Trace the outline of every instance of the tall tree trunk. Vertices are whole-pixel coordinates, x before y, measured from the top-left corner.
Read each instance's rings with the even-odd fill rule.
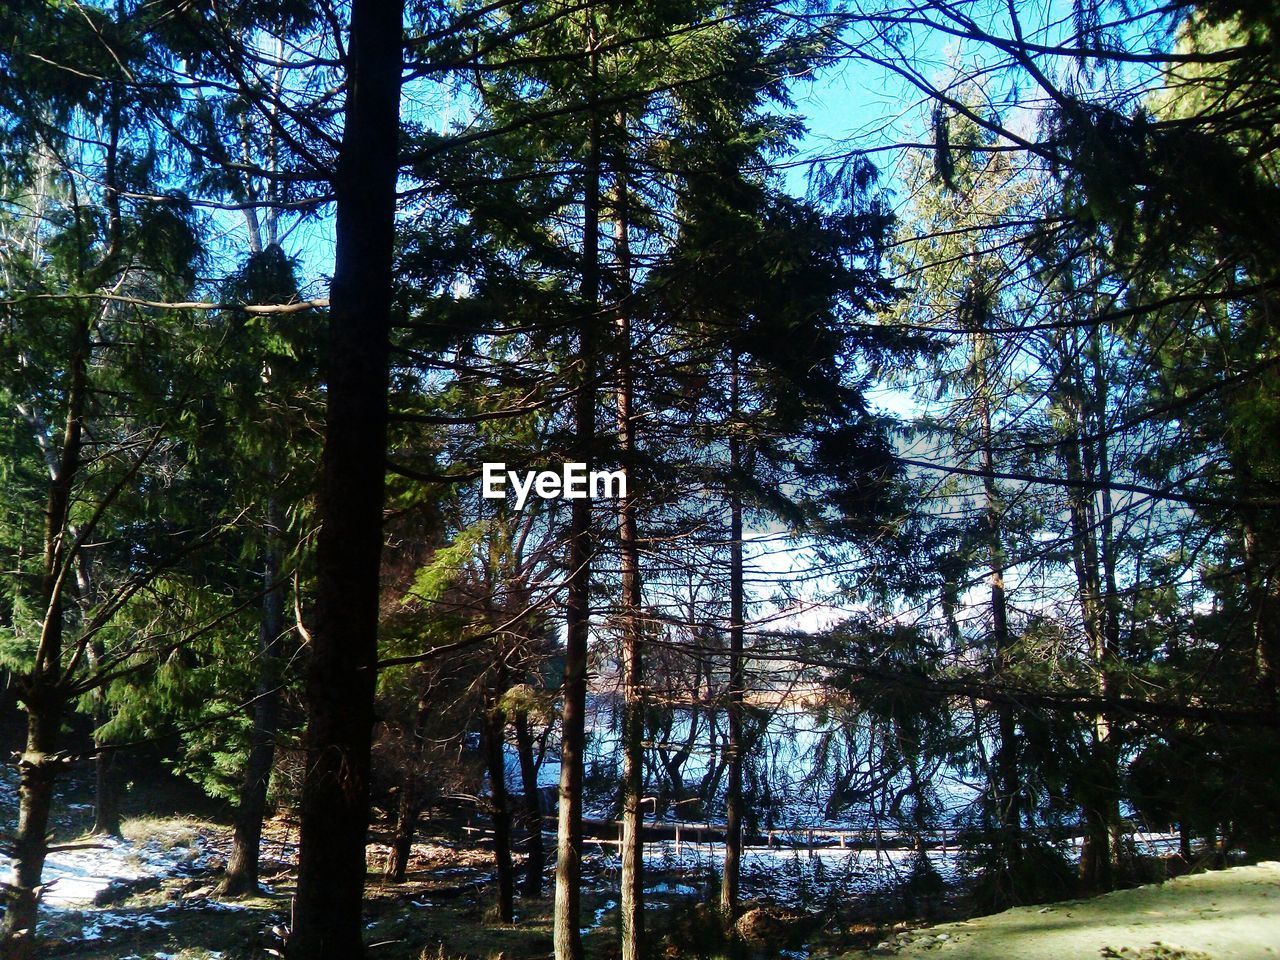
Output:
[[[1093,717],[1090,733],[1093,759],[1097,771],[1091,777],[1082,804],[1085,832],[1079,867],[1080,880],[1088,889],[1104,889],[1110,886],[1110,868],[1108,820],[1105,810],[1103,775],[1101,769],[1101,749],[1107,737],[1106,718],[1099,714]],[[1086,493],[1077,487],[1069,496],[1072,537],[1072,555],[1080,597],[1084,627],[1091,658],[1097,663],[1105,647],[1102,613],[1099,602],[1100,585],[1097,578],[1096,549],[1093,545],[1093,512]],[[1068,480],[1081,482],[1085,474],[1080,448],[1083,441],[1078,431],[1064,446]],[[1097,690],[1104,693],[1100,673],[1095,672]]]
[[[566,640],[562,714],[562,732],[553,931],[555,960],[583,960],[580,922],[583,778],[589,613],[592,548],[590,499],[573,499],[568,549],[568,583],[566,609]],[[599,114],[594,98],[599,75],[595,18],[589,14],[587,34],[589,104],[587,154],[584,171],[581,315],[578,330],[578,382],[574,413],[577,459],[592,469],[596,427],[595,344],[600,298],[599,255],[600,177],[601,167]]]
[[[494,834],[494,847],[498,893],[497,907],[499,919],[504,923],[512,923],[514,919],[514,873],[511,844],[511,814],[505,775],[505,758],[504,754],[506,715],[497,702],[491,702],[485,713],[484,739],[486,760],[490,785],[491,818]],[[499,690],[495,695],[495,700],[502,695]]]
[[[529,724],[529,715],[527,709],[521,709],[513,716],[521,775],[525,812],[525,824],[528,834],[527,854],[522,896],[536,898],[541,896],[545,855],[543,840],[543,814],[533,750],[533,739]]]
[[[1093,452],[1094,470],[1099,486],[1096,523],[1102,622],[1101,647],[1097,650],[1096,663],[1099,690],[1104,697],[1110,694],[1114,685],[1113,677],[1120,648],[1121,603],[1117,586],[1113,501],[1110,489],[1111,477],[1108,413],[1110,384],[1103,343],[1103,327],[1096,324],[1089,333],[1089,349],[1093,380],[1091,399],[1091,431],[1097,439]],[[1102,776],[1103,793],[1100,799],[1102,827],[1095,841],[1103,844],[1109,864],[1118,864],[1122,856],[1122,828],[1119,805],[1121,789],[1119,733],[1116,718],[1103,713],[1098,718],[1098,761]]]
[[[635,435],[631,309],[631,254],[629,242],[628,185],[625,154],[619,157],[615,203],[615,247],[617,259],[619,305],[616,318],[617,362],[616,414],[621,467],[628,479],[627,490],[618,502],[620,566],[621,570],[622,678],[624,697],[622,784],[622,817],[620,899],[622,960],[640,960],[643,953],[644,933],[642,804],[643,782],[643,714],[641,630],[642,587],[635,498],[630,482],[630,463],[636,447]],[[618,117],[625,144],[626,140],[626,113]]]
[[[325,442],[318,493],[317,602],[306,689],[308,712],[306,776],[302,792],[299,869],[293,928],[285,950],[290,960],[353,960],[364,955],[361,923],[369,810],[369,773],[376,671],[388,400],[388,365],[402,48],[403,0],[352,0],[347,65],[347,97],[343,137],[336,172],[336,250],[329,323]]]
[[[19,759],[19,821],[11,846],[12,880],[3,892],[6,910],[0,929],[0,954],[8,960],[26,960],[34,950],[34,933],[43,868],[48,852],[49,823],[56,773],[63,761],[57,754],[60,727],[71,698],[62,678],[65,637],[65,596],[70,576],[85,572],[72,552],[79,536],[70,523],[73,492],[83,461],[85,423],[89,392],[89,371],[94,315],[74,316],[68,354],[65,423],[60,453],[52,460],[45,512],[41,592],[41,632],[32,669],[16,680],[20,698],[28,714],[26,749]],[[116,272],[123,231],[117,174],[122,111],[120,90],[112,85],[107,107],[108,137],[104,153],[103,196],[107,214],[107,241],[98,262],[89,270],[82,262],[77,278],[83,289],[98,289]]]
[[[1105,447],[1095,446],[1089,435],[1105,433],[1104,418],[1096,415],[1104,396],[1095,368],[1092,398],[1085,375],[1083,351],[1078,337],[1073,331],[1062,348],[1066,405],[1069,411],[1071,434],[1062,448],[1068,479],[1074,484],[1068,500],[1072,532],[1072,556],[1080,597],[1082,620],[1093,669],[1095,690],[1101,695],[1108,693],[1108,660],[1116,642],[1108,636],[1119,628],[1114,567],[1108,523],[1100,517],[1094,495],[1083,488],[1088,481],[1103,481],[1108,469]],[[1079,867],[1080,880],[1088,889],[1103,890],[1112,887],[1114,853],[1118,845],[1118,761],[1112,741],[1110,719],[1102,712],[1092,717],[1090,771],[1081,781],[1081,802],[1085,831]],[[1109,496],[1102,509],[1109,514]],[[1100,356],[1091,349],[1095,366]]]
[[[77,321],[70,353],[66,416],[61,455],[51,475],[45,511],[41,633],[33,668],[19,680],[20,696],[27,714],[27,746],[19,760],[19,822],[12,844],[12,879],[5,891],[6,910],[0,930],[0,955],[25,959],[32,949],[42,871],[48,851],[49,824],[55,777],[62,760],[56,755],[60,726],[69,699],[61,680],[64,640],[64,603],[72,538],[68,530],[73,487],[81,465],[91,327],[87,317]]]
[[[720,910],[726,923],[733,923],[738,906],[742,849],[742,782],[743,776],[742,709],[744,686],[744,667],[743,663],[745,608],[743,559],[743,510],[741,497],[737,490],[741,459],[740,442],[736,422],[731,424],[730,453],[730,587],[728,710],[727,767],[725,857],[722,880]],[[730,392],[731,412],[735,422],[739,412],[738,357],[732,358]]]
[[[218,888],[219,895],[231,897],[255,894],[259,891],[259,863],[262,827],[265,816],[279,720],[282,657],[277,645],[285,633],[284,586],[282,582],[284,517],[277,488],[281,479],[280,461],[287,455],[283,447],[279,447],[267,457],[266,479],[268,488],[264,521],[263,588],[252,733],[238,801],[232,848],[226,872]],[[267,206],[262,217],[251,201],[243,209],[250,252],[260,254],[275,242],[280,208]],[[247,115],[241,118],[240,131],[243,154],[250,157],[255,148],[252,125]],[[258,201],[260,192],[249,176],[234,179],[241,200]],[[274,132],[267,138],[268,169],[277,170]],[[271,96],[278,97],[282,90],[283,68],[276,70]],[[275,199],[275,180],[269,180],[268,197]],[[221,156],[218,161],[229,167],[233,165],[229,156]],[[271,376],[264,372],[264,385],[270,386]]]
[[[1002,507],[999,491],[995,481],[993,403],[989,362],[992,348],[989,336],[980,330],[974,334],[973,353],[977,382],[981,452],[983,468],[984,514],[986,526],[995,675],[999,676],[1010,667],[1011,643],[1005,582],[1005,554],[1003,538]],[[999,899],[1011,905],[1018,902],[1016,882],[1011,878],[1019,868],[1022,857],[1021,823],[1022,819],[1021,788],[1018,773],[1017,733],[1014,713],[1007,704],[996,707],[997,742],[993,763],[994,782],[990,786],[997,821],[999,869],[1005,874],[997,887]]]
[[[268,495],[266,507],[266,541],[263,553],[264,592],[259,633],[257,675],[250,750],[241,787],[231,852],[225,875],[217,890],[224,896],[243,896],[258,893],[260,843],[267,802],[270,775],[274,761],[280,698],[280,659],[278,645],[285,632],[284,586],[281,580],[282,554],[280,536],[283,520],[278,497],[274,490]],[[273,488],[277,479],[275,470],[269,464],[268,475]]]

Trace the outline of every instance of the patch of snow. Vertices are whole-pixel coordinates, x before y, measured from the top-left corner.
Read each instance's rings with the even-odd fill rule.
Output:
[[[609,900],[594,911],[593,919],[591,925],[580,929],[580,934],[585,935],[602,924],[604,917],[609,911],[614,909],[618,906],[617,902],[613,900]]]
[[[697,894],[698,890],[694,887],[685,884],[661,882],[645,889],[645,894],[668,894],[682,896],[692,896]]]
[[[57,909],[77,908],[93,904],[96,897],[114,883],[165,877],[191,859],[195,852],[192,848],[178,845],[166,845],[153,841],[140,844],[105,837],[91,839],[78,848],[54,851],[47,857],[42,879],[45,886],[41,904]],[[12,881],[12,870],[9,858],[0,856],[0,880]]]
[[[168,919],[160,919],[159,914],[167,912],[174,906],[170,905],[149,913],[141,914],[128,914],[105,910],[83,914],[80,938],[81,943],[102,939],[107,932],[134,931],[153,929],[162,929],[170,925],[173,921]],[[38,933],[48,925],[43,921],[37,925]],[[126,956],[120,960],[130,960]]]

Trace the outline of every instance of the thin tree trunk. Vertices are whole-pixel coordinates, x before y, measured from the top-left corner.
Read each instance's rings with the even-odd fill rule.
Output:
[[[265,513],[263,563],[263,594],[259,636],[257,670],[250,749],[239,794],[232,848],[224,878],[217,889],[220,895],[230,897],[259,893],[259,864],[262,828],[265,817],[279,721],[281,670],[281,658],[278,643],[285,633],[284,586],[280,581],[282,571],[284,518],[277,489],[281,472],[277,460],[283,453],[279,450],[268,456],[266,475],[268,488]],[[252,202],[243,208],[250,253],[260,254],[275,242],[280,209],[268,206],[261,217]],[[252,127],[247,116],[241,118],[240,132],[243,154],[249,158],[254,148]],[[258,190],[249,176],[236,179],[241,199],[258,201]],[[268,139],[268,169],[277,170],[274,133]],[[283,72],[280,68],[273,79],[272,96],[280,96]],[[224,156],[219,161],[230,166],[230,157]],[[274,195],[275,181],[270,180],[269,192]]]
[[[492,703],[485,712],[484,742],[490,787],[491,817],[494,834],[494,848],[498,894],[497,905],[500,922],[511,924],[514,919],[514,870],[512,858],[510,805],[505,780],[505,758],[504,754],[506,714],[497,703]],[[498,691],[495,698],[502,694]]]
[[[730,438],[730,532],[729,536],[730,562],[729,669],[728,690],[728,737],[725,747],[727,766],[725,857],[722,880],[720,910],[725,923],[733,923],[738,908],[742,846],[742,781],[743,777],[742,710],[744,683],[743,659],[745,608],[743,558],[743,510],[741,497],[736,488],[741,462],[740,440],[737,435],[737,423],[732,423]],[[732,359],[730,392],[731,414],[736,421],[739,411],[738,357]]]
[[[1079,589],[1083,624],[1093,666],[1096,692],[1105,697],[1109,687],[1109,659],[1117,641],[1110,636],[1119,626],[1115,587],[1114,560],[1110,555],[1110,525],[1099,515],[1094,495],[1076,488],[1069,497],[1072,528],[1072,555]],[[1090,772],[1079,780],[1085,829],[1078,875],[1086,888],[1104,891],[1113,885],[1113,866],[1119,838],[1118,785],[1118,761],[1113,744],[1110,718],[1101,712],[1093,716]],[[1088,394],[1080,341],[1073,332],[1065,347],[1064,357],[1072,435],[1064,446],[1068,479],[1080,484],[1096,479],[1104,483],[1109,470],[1105,446],[1094,447],[1087,438],[1091,433],[1105,433],[1104,417],[1097,412],[1105,409],[1105,388],[1095,368],[1092,397]],[[1100,349],[1094,340],[1089,352],[1095,367],[1100,363]],[[1109,514],[1109,496],[1102,509]]]
[[[405,780],[401,787],[397,801],[397,810],[392,843],[385,875],[394,883],[404,883],[407,877],[407,871],[421,808],[416,783],[416,776],[410,775]]]
[[[118,756],[114,747],[99,741],[95,732],[95,755],[94,760],[95,782],[95,820],[90,832],[94,835],[117,838],[121,837],[120,783],[117,771]],[[100,688],[92,692],[95,728],[100,729],[110,720],[104,690]],[[78,566],[77,577],[80,596],[83,602],[90,602],[90,584],[85,565],[82,561]],[[90,664],[94,667],[100,662],[104,651],[101,643],[94,639],[89,645]]]
[[[570,577],[566,612],[567,630],[562,708],[561,773],[559,791],[553,939],[556,960],[583,960],[580,926],[580,890],[582,839],[582,797],[585,733],[589,577],[591,553],[590,539],[590,506],[586,499],[573,500],[569,550]],[[584,384],[579,391],[587,392]]]
[[[543,841],[543,812],[537,780],[537,771],[533,753],[533,738],[530,730],[528,711],[523,709],[513,717],[522,782],[525,810],[525,823],[528,834],[527,854],[522,896],[536,898],[542,895],[543,872],[545,864],[545,851]]]
[[[109,744],[101,742],[95,730],[95,751],[94,762],[95,784],[94,823],[90,831],[91,835],[117,838],[121,837],[121,785],[117,770],[118,758],[116,750]],[[87,605],[92,602],[92,582],[86,556],[82,551],[76,562],[77,595],[81,603]],[[109,712],[104,689],[100,687],[92,692],[93,716],[96,730],[100,730],[109,722]],[[91,668],[96,668],[104,655],[104,646],[96,637],[89,643],[87,651]],[[79,539],[79,533],[73,524],[67,528],[72,538]]]
[[[1109,695],[1114,685],[1113,674],[1120,647],[1121,604],[1117,585],[1113,503],[1110,487],[1112,478],[1110,461],[1108,412],[1110,383],[1104,350],[1102,325],[1095,325],[1088,336],[1093,377],[1092,408],[1092,433],[1097,437],[1095,470],[1099,487],[1098,546],[1102,593],[1102,645],[1097,664],[1100,687],[1103,696]],[[1100,762],[1104,777],[1103,816],[1106,822],[1108,859],[1113,863],[1120,863],[1123,853],[1119,800],[1121,791],[1120,759],[1115,718],[1104,714],[1101,719],[1106,728],[1100,731]]]
[[[418,821],[424,806],[424,797],[421,782],[422,772],[419,768],[419,751],[431,716],[432,706],[428,688],[419,695],[408,755],[404,761],[403,775],[398,800],[392,845],[385,872],[393,882],[401,883],[405,881]]]
[[[591,539],[591,504],[587,498],[573,500],[568,549],[568,583],[566,609],[566,640],[562,714],[561,774],[559,797],[553,933],[555,960],[583,960],[580,924],[583,757],[585,741],[586,684],[592,544]],[[582,314],[578,330],[578,358],[579,378],[574,414],[578,459],[590,469],[594,459],[595,415],[595,326],[598,321],[600,285],[599,269],[600,137],[598,109],[593,101],[588,112],[589,129],[584,172],[582,278],[581,286]],[[593,99],[598,77],[598,55],[594,17],[589,17],[587,42],[590,95]]]
[[[1010,668],[1011,638],[1008,621],[1008,605],[1004,579],[1005,563],[1000,495],[994,476],[994,430],[992,416],[993,402],[989,368],[990,338],[981,330],[974,334],[973,353],[977,384],[987,543],[992,622],[992,637],[995,654],[994,673],[998,676]],[[1011,905],[1019,901],[1013,876],[1019,867],[1022,856],[1021,822],[1022,818],[1021,789],[1018,774],[1017,733],[1013,710],[1002,703],[996,708],[997,744],[993,761],[994,781],[991,786],[997,820],[999,869],[1005,873],[997,888],[1000,899]]]
[[[26,748],[19,760],[19,824],[12,845],[12,880],[5,890],[6,910],[0,932],[0,955],[24,959],[32,949],[43,866],[48,852],[49,821],[56,772],[61,763],[56,754],[60,725],[67,706],[67,694],[61,683],[64,636],[64,600],[70,539],[68,525],[73,486],[81,465],[90,335],[88,318],[78,322],[71,350],[65,426],[61,454],[50,480],[46,504],[41,599],[44,612],[40,639],[33,668],[19,680],[20,696],[28,715]]]
[[[1090,732],[1095,771],[1088,781],[1076,784],[1086,792],[1082,800],[1082,810],[1086,831],[1079,866],[1080,881],[1089,889],[1107,889],[1111,882],[1111,866],[1109,832],[1101,764],[1101,752],[1108,734],[1105,716],[1096,714]],[[1071,496],[1072,553],[1090,656],[1097,662],[1105,647],[1098,596],[1097,565],[1090,560],[1096,556],[1096,550],[1091,548],[1093,533],[1092,512],[1084,495],[1073,492]],[[1065,445],[1068,479],[1079,480],[1085,475],[1079,449],[1079,434]],[[1097,688],[1101,693],[1102,683],[1100,674],[1096,674]]]
[[[259,632],[257,676],[250,750],[241,789],[231,851],[225,875],[217,890],[224,896],[254,895],[259,889],[259,861],[261,834],[266,811],[270,776],[274,761],[279,712],[280,661],[278,644],[285,631],[284,585],[281,581],[281,556],[280,535],[283,519],[278,498],[274,490],[267,497],[266,540],[263,556],[264,591]],[[276,478],[274,469],[268,469],[269,481],[274,485]]]
[[[673,709],[667,708],[662,731],[663,737],[657,753],[671,787],[671,794],[676,802],[686,799],[686,791],[683,774],[683,768],[692,755],[697,744],[697,734],[700,728],[698,711],[695,706],[689,713],[689,724],[684,740],[678,748],[673,747],[674,741],[672,734],[676,714]],[[714,760],[714,724],[711,724],[712,756]]]
[[[285,949],[290,960],[353,960],[364,955],[361,923],[369,813],[369,776],[376,671],[388,398],[388,365],[401,71],[403,0],[352,0],[344,128],[336,175],[336,254],[330,301],[325,442],[318,493],[317,599],[306,691],[308,710],[306,777],[302,793],[299,868],[293,928]]]
[[[94,835],[119,838],[121,833],[120,781],[117,772],[117,758],[115,749],[109,746],[99,745],[95,757],[95,820],[90,832]],[[105,722],[106,716],[100,713],[96,720],[99,724]]]
[[[642,805],[643,783],[643,726],[642,661],[640,644],[642,589],[634,491],[628,481],[626,493],[619,499],[619,543],[621,575],[622,675],[624,698],[622,786],[622,817],[620,897],[622,960],[640,960],[643,953],[644,933]],[[619,159],[615,205],[615,247],[617,258],[619,307],[616,318],[617,366],[616,412],[621,467],[630,481],[630,462],[636,447],[635,435],[631,309],[631,254],[629,242],[628,191],[625,153]],[[626,113],[618,118],[625,143]]]

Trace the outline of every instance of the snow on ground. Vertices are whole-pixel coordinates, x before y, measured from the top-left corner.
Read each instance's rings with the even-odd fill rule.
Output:
[[[902,849],[843,849],[837,846],[817,847],[811,852],[799,849],[775,849],[752,847],[744,849],[741,868],[745,881],[756,880],[772,888],[780,900],[798,900],[806,889],[833,884],[851,887],[861,891],[884,888],[906,879],[910,875],[917,856],[914,851]],[[926,853],[929,862],[948,884],[958,879],[957,851],[953,848],[948,850],[931,850]],[[724,849],[722,844],[694,845],[694,857],[718,874],[723,865]],[[665,863],[668,856],[675,858],[674,843],[658,845],[663,848],[655,860],[655,865]]]
[[[187,845],[161,839],[154,839],[141,843],[102,837],[96,837],[69,845],[74,848],[53,851],[47,858],[43,876],[45,887],[41,902],[45,908],[74,909],[93,905],[96,898],[114,884],[169,877],[191,865],[200,852],[198,839]],[[0,880],[11,881],[11,866],[8,858],[0,855]]]
[[[760,896],[795,907],[835,891],[852,894],[886,890],[910,878],[917,862],[914,850],[851,850],[833,846],[809,850],[750,847],[744,850],[741,867],[744,892],[749,896]],[[648,872],[687,878],[687,882],[666,883],[651,892],[690,896],[700,892],[698,884],[714,884],[723,866],[724,844],[682,842],[678,850],[673,840],[645,843],[645,868]],[[929,863],[948,885],[960,879],[960,867],[956,849],[930,850],[926,854]],[[620,863],[610,850],[604,861],[605,876],[620,869]]]
[[[833,890],[851,893],[886,891],[910,878],[919,865],[917,852],[909,849],[865,849],[843,848],[835,844],[812,849],[752,847],[744,849],[741,867],[744,887],[751,888],[751,895],[765,894],[771,900],[797,906]],[[645,843],[646,871],[708,878],[717,877],[723,868],[724,850],[723,843],[682,841],[681,845],[671,840]],[[952,846],[926,850],[927,862],[947,886],[958,883],[965,874],[958,848]],[[1176,851],[1178,842],[1176,834],[1142,833],[1130,835],[1138,853],[1162,855]],[[1079,844],[1068,841],[1065,852],[1069,859],[1079,859]],[[615,855],[606,856],[606,870],[621,868]]]
[[[56,849],[48,855],[42,877],[45,887],[41,901],[42,907],[58,910],[77,909],[93,905],[97,897],[113,885],[168,877],[200,864],[207,854],[197,831],[163,820],[151,823],[157,834],[139,842],[106,837],[91,837],[53,844],[67,849]],[[0,830],[11,830],[18,805],[18,773],[11,765],[0,765]],[[0,882],[12,882],[11,860],[0,852]],[[84,809],[89,805],[73,804],[68,809]],[[106,923],[112,919],[104,914]]]

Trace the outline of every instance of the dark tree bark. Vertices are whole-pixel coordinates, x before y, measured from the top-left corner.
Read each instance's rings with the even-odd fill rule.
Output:
[[[593,554],[590,500],[581,498],[573,500],[569,534],[565,664],[562,700],[562,732],[553,931],[555,960],[583,960],[580,924],[583,776],[591,567]],[[598,107],[592,102],[588,114],[587,154],[584,165],[582,274],[581,283],[582,314],[578,326],[578,380],[574,411],[577,459],[592,469],[596,426],[595,345],[600,295],[599,256],[600,183],[601,163]],[[597,38],[593,18],[588,28],[589,91],[594,91],[598,80]]]
[[[91,835],[121,838],[121,821],[120,796],[122,784],[118,775],[118,755],[113,747],[98,741],[95,734],[96,751],[94,760],[95,782],[95,818]],[[95,726],[100,729],[108,722],[109,716],[104,689],[100,688],[93,692]],[[83,561],[77,565],[77,579],[81,597],[88,603],[91,592],[87,564]],[[101,661],[104,651],[101,643],[96,640],[89,644],[91,664],[96,667]]]
[[[121,837],[121,784],[118,769],[118,753],[112,746],[101,742],[95,733],[95,819],[90,834],[115,838]],[[81,601],[86,604],[91,603],[92,587],[88,562],[82,553],[76,565],[77,588]],[[98,688],[92,693],[94,723],[99,730],[109,722],[109,712],[104,689]],[[96,668],[104,654],[103,644],[97,639],[90,642],[88,649],[91,666]],[[72,536],[78,538],[78,532],[73,526],[68,528]]]
[[[99,746],[95,758],[95,820],[90,834],[117,838],[121,836],[120,782],[117,770],[117,760],[116,751],[108,746]],[[101,718],[98,722],[104,722],[106,718]]]
[[[70,354],[65,426],[60,457],[50,479],[45,510],[41,597],[43,612],[42,629],[33,668],[17,680],[20,698],[28,715],[26,747],[19,760],[19,820],[11,846],[12,878],[4,892],[6,910],[0,930],[0,954],[15,959],[28,957],[32,949],[43,867],[48,851],[49,826],[55,777],[62,762],[57,753],[60,726],[68,704],[69,693],[62,682],[65,592],[71,544],[68,529],[73,487],[82,462],[90,330],[88,317],[78,321]]]
[[[225,875],[218,888],[219,895],[232,897],[259,893],[259,863],[262,827],[265,818],[279,722],[282,655],[278,645],[285,632],[284,585],[281,581],[284,552],[282,535],[285,525],[278,488],[281,478],[280,464],[286,456],[282,447],[267,455],[266,481],[268,486],[263,530],[265,543],[262,559],[263,595],[259,629],[258,662],[250,749],[239,794],[232,848]],[[267,206],[261,214],[251,203],[243,209],[250,251],[257,256],[276,243],[281,209]],[[239,199],[250,200],[258,198],[252,179],[244,175],[238,179]],[[241,143],[245,156],[255,152],[251,125],[242,118]],[[221,144],[215,140],[214,148],[222,151],[217,162],[231,169],[235,165]],[[271,93],[280,96],[283,76],[278,72]],[[273,143],[267,146],[274,169],[276,155]],[[270,386],[273,377],[265,376],[263,384]]]
[[[1102,343],[1102,328],[1099,324],[1089,332],[1088,340],[1093,382],[1091,401],[1092,431],[1098,439],[1091,449],[1092,471],[1100,486],[1095,507],[1101,596],[1101,646],[1095,648],[1095,666],[1100,692],[1105,698],[1115,687],[1114,672],[1120,648],[1121,603],[1117,586],[1114,512],[1110,487],[1112,476],[1108,435],[1109,378]],[[1104,852],[1109,865],[1120,865],[1123,854],[1120,797],[1122,792],[1118,718],[1104,712],[1097,718],[1098,756],[1103,791],[1100,801],[1102,826],[1095,840]]]
[[[277,495],[273,491],[267,498],[267,541],[263,555],[264,592],[259,630],[258,665],[250,751],[241,788],[231,851],[225,875],[218,888],[219,895],[231,897],[250,895],[259,892],[259,859],[262,828],[266,810],[270,776],[274,761],[280,698],[280,659],[278,645],[285,631],[284,587],[281,581],[281,550],[279,536],[283,520]]]
[[[505,713],[497,703],[491,703],[485,712],[485,723],[483,735],[490,788],[491,818],[494,834],[494,849],[498,895],[497,904],[499,920],[510,925],[514,919],[514,872],[511,844],[511,821],[509,799],[506,787],[504,750],[506,718]]]
[[[1094,336],[1092,353],[1094,396],[1087,395],[1084,363],[1078,336],[1072,331],[1060,349],[1069,387],[1064,399],[1071,414],[1071,435],[1062,447],[1068,480],[1078,483],[1069,494],[1073,564],[1079,589],[1082,617],[1098,694],[1105,698],[1110,692],[1110,663],[1119,641],[1119,605],[1117,601],[1110,493],[1103,498],[1100,514],[1092,492],[1085,489],[1085,483],[1096,479],[1106,484],[1110,479],[1109,456],[1105,440],[1091,441],[1090,435],[1105,435],[1106,384],[1101,374],[1101,353]],[[1105,891],[1113,886],[1115,862],[1119,851],[1119,758],[1113,742],[1111,717],[1100,711],[1091,718],[1091,768],[1080,784],[1085,833],[1078,873],[1085,888]]]
[[[545,851],[543,841],[543,814],[533,749],[533,739],[529,724],[528,711],[522,709],[513,717],[522,782],[525,812],[525,824],[528,834],[527,854],[524,879],[522,886],[522,896],[536,898],[542,895],[543,872],[545,864]]]
[[[402,49],[403,0],[352,0],[347,67],[347,97],[343,136],[336,172],[336,256],[330,300],[325,439],[317,503],[321,526],[316,555],[317,599],[307,683],[307,772],[302,794],[299,869],[293,928],[285,949],[290,960],[349,960],[363,956],[361,924],[369,811],[369,773],[376,671],[388,400],[388,366]]]
[[[673,748],[671,734],[676,714],[668,709],[662,728],[661,749],[657,751],[659,760],[665,772],[670,788],[670,801],[677,802],[687,798],[683,772],[683,768],[692,755],[697,744],[697,736],[700,730],[700,711],[696,706],[689,710],[689,724],[684,740],[678,748]],[[712,753],[714,754],[715,723],[709,723],[709,734],[712,740]],[[668,798],[663,797],[664,807]],[[710,797],[704,796],[704,802]]]
[[[984,514],[986,530],[994,660],[993,674],[999,678],[1010,666],[1012,640],[1008,620],[1008,604],[1005,586],[1005,558],[1002,503],[995,480],[993,410],[994,400],[990,381],[989,358],[993,348],[990,337],[979,328],[973,335],[971,348],[975,373],[983,472]],[[996,895],[1000,903],[1010,905],[1018,902],[1015,876],[1022,859],[1022,794],[1018,771],[1017,725],[1012,708],[1007,703],[996,706],[997,740],[989,787],[996,820],[998,871]],[[976,319],[980,324],[985,318],[979,315]]]
[[[418,698],[409,756],[404,761],[404,770],[397,803],[393,839],[386,869],[387,877],[398,884],[405,881],[418,821],[425,804],[425,800],[418,752],[430,719],[432,704],[428,688]]]
[[[729,925],[735,920],[738,907],[742,844],[743,799],[742,710],[744,687],[743,661],[745,613],[743,556],[743,511],[741,495],[734,488],[730,494],[730,586],[728,713],[728,736],[725,748],[727,763],[725,858],[722,880],[720,907],[723,919]],[[740,441],[733,424],[729,442],[731,483],[736,484],[741,465]],[[735,420],[739,412],[738,357],[732,359],[730,391],[731,412]]]
[[[401,787],[397,801],[396,816],[391,850],[386,869],[386,877],[397,884],[405,882],[414,839],[421,810],[421,805],[416,784],[416,776],[407,776]]]
[[[580,901],[582,834],[582,797],[585,732],[589,573],[591,556],[590,533],[590,506],[586,498],[573,501],[569,562],[572,571],[567,600],[567,632],[562,713],[561,772],[559,796],[553,939],[555,947],[555,960],[583,960],[580,928]],[[579,390],[588,393],[585,384]]]
[[[1241,510],[1241,527],[1246,598],[1250,612],[1255,657],[1259,686],[1264,699],[1273,709],[1280,710],[1280,581],[1272,563],[1268,563],[1268,552],[1263,549],[1260,519],[1255,509]],[[1237,467],[1238,484],[1247,496],[1252,494],[1255,482],[1252,469],[1246,465]]]
[[[31,954],[41,880],[48,849],[47,838],[57,765],[55,754],[64,705],[56,695],[43,700],[29,694],[25,701],[28,716],[26,749],[19,761],[19,822],[12,846],[12,869],[11,886],[6,892],[6,909],[0,940],[4,956],[23,960]]]

